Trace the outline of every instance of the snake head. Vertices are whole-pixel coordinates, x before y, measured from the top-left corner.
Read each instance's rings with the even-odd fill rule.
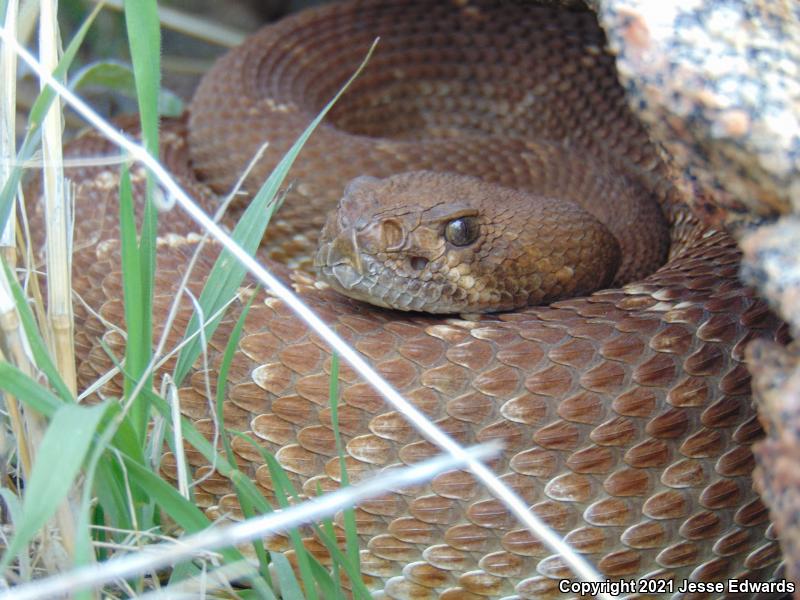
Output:
[[[471,313],[507,310],[593,291],[611,283],[619,265],[619,244],[607,228],[573,202],[542,197],[505,188],[463,175],[419,171],[384,178],[358,178],[348,185],[336,211],[328,217],[314,262],[320,277],[343,295],[387,308],[438,313]]]

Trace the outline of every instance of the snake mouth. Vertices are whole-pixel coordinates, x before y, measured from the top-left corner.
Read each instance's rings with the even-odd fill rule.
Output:
[[[427,294],[418,294],[416,280],[400,276],[387,278],[386,274],[363,274],[358,272],[349,264],[316,266],[319,278],[325,281],[336,291],[350,298],[375,305],[384,308],[405,311],[419,311],[424,310],[429,301]]]
[[[429,281],[423,282],[418,278],[392,270],[370,255],[360,252],[352,236],[344,232],[331,239],[321,241],[314,262],[319,278],[327,283],[336,291],[351,298],[385,308],[406,311],[430,311],[442,297],[443,290],[441,286]],[[409,260],[416,272],[423,270],[429,263],[428,259],[416,255]]]

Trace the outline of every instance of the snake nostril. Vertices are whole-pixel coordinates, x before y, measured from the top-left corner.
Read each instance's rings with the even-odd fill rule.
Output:
[[[410,266],[417,271],[421,271],[429,264],[429,260],[423,257],[414,256],[409,259]]]

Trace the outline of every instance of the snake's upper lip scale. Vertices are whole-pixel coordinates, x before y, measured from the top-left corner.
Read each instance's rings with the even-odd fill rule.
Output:
[[[351,266],[348,264],[337,264],[330,267],[330,274],[338,281],[341,286],[347,290],[351,290],[358,287],[364,278]]]
[[[358,287],[364,280],[364,265],[361,259],[355,228],[349,228],[344,231],[340,231],[332,240],[322,241],[316,254],[314,263],[317,270],[329,279],[334,279],[341,285],[344,290],[352,290]]]

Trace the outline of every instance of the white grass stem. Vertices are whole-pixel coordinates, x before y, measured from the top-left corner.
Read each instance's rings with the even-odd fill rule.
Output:
[[[67,595],[82,589],[99,586],[107,582],[123,579],[177,564],[216,549],[234,546],[273,535],[312,521],[329,517],[366,499],[384,494],[387,489],[403,488],[428,481],[440,473],[465,466],[468,461],[487,460],[498,454],[501,448],[496,442],[469,448],[461,448],[461,457],[445,455],[403,469],[390,469],[362,483],[314,498],[295,506],[256,517],[234,524],[213,527],[173,543],[153,545],[135,554],[89,566],[20,586],[0,594],[0,600],[27,600]]]
[[[39,14],[39,0],[23,0],[22,4],[20,8],[17,29],[17,38],[24,44],[28,43],[34,33]]]
[[[82,116],[102,134],[128,152],[152,172],[167,192],[172,195],[189,216],[231,253],[258,280],[282,300],[389,402],[394,408],[400,412],[428,439],[466,464],[475,476],[536,536],[552,551],[560,556],[579,579],[590,582],[604,581],[593,567],[530,511],[522,499],[487,467],[470,456],[466,450],[440,429],[412,404],[402,397],[395,389],[337,334],[328,326],[286,286],[262,266],[217,225],[187,194],[161,164],[142,147],[104,120],[77,96],[43,71],[36,61],[4,28],[0,28],[0,37],[15,48],[21,58],[35,70]],[[611,600],[611,596],[600,594],[602,600]]]
[[[0,156],[4,159],[0,167],[0,186],[4,185],[13,169],[5,159],[16,156],[16,99],[17,55],[10,46],[4,45],[0,50]],[[15,247],[16,212],[12,209],[5,228],[0,234],[0,247],[10,267],[14,269],[16,256]],[[16,31],[17,25],[18,0],[8,0],[5,21],[6,27],[11,31]]]
[[[131,158],[125,154],[101,155],[78,157],[66,158],[57,163],[45,162],[42,158],[41,154],[37,152],[30,158],[19,162],[15,156],[10,157],[3,155],[2,161],[3,167],[14,167],[19,166],[23,168],[40,168],[44,166],[61,165],[66,169],[71,168],[89,168],[118,165],[130,162]]]
[[[180,409],[180,399],[177,388],[170,377],[165,376],[166,396],[170,407],[173,431],[173,441],[177,471],[177,478],[180,494],[188,500],[190,499],[189,484],[189,477],[185,455],[184,439],[182,431],[182,415]]]
[[[163,26],[191,37],[224,47],[231,48],[240,45],[246,36],[244,32],[197,16],[185,13],[175,9],[164,6],[159,6],[159,20]],[[124,0],[91,0],[96,4],[102,3],[111,8],[118,10],[124,10]]]

